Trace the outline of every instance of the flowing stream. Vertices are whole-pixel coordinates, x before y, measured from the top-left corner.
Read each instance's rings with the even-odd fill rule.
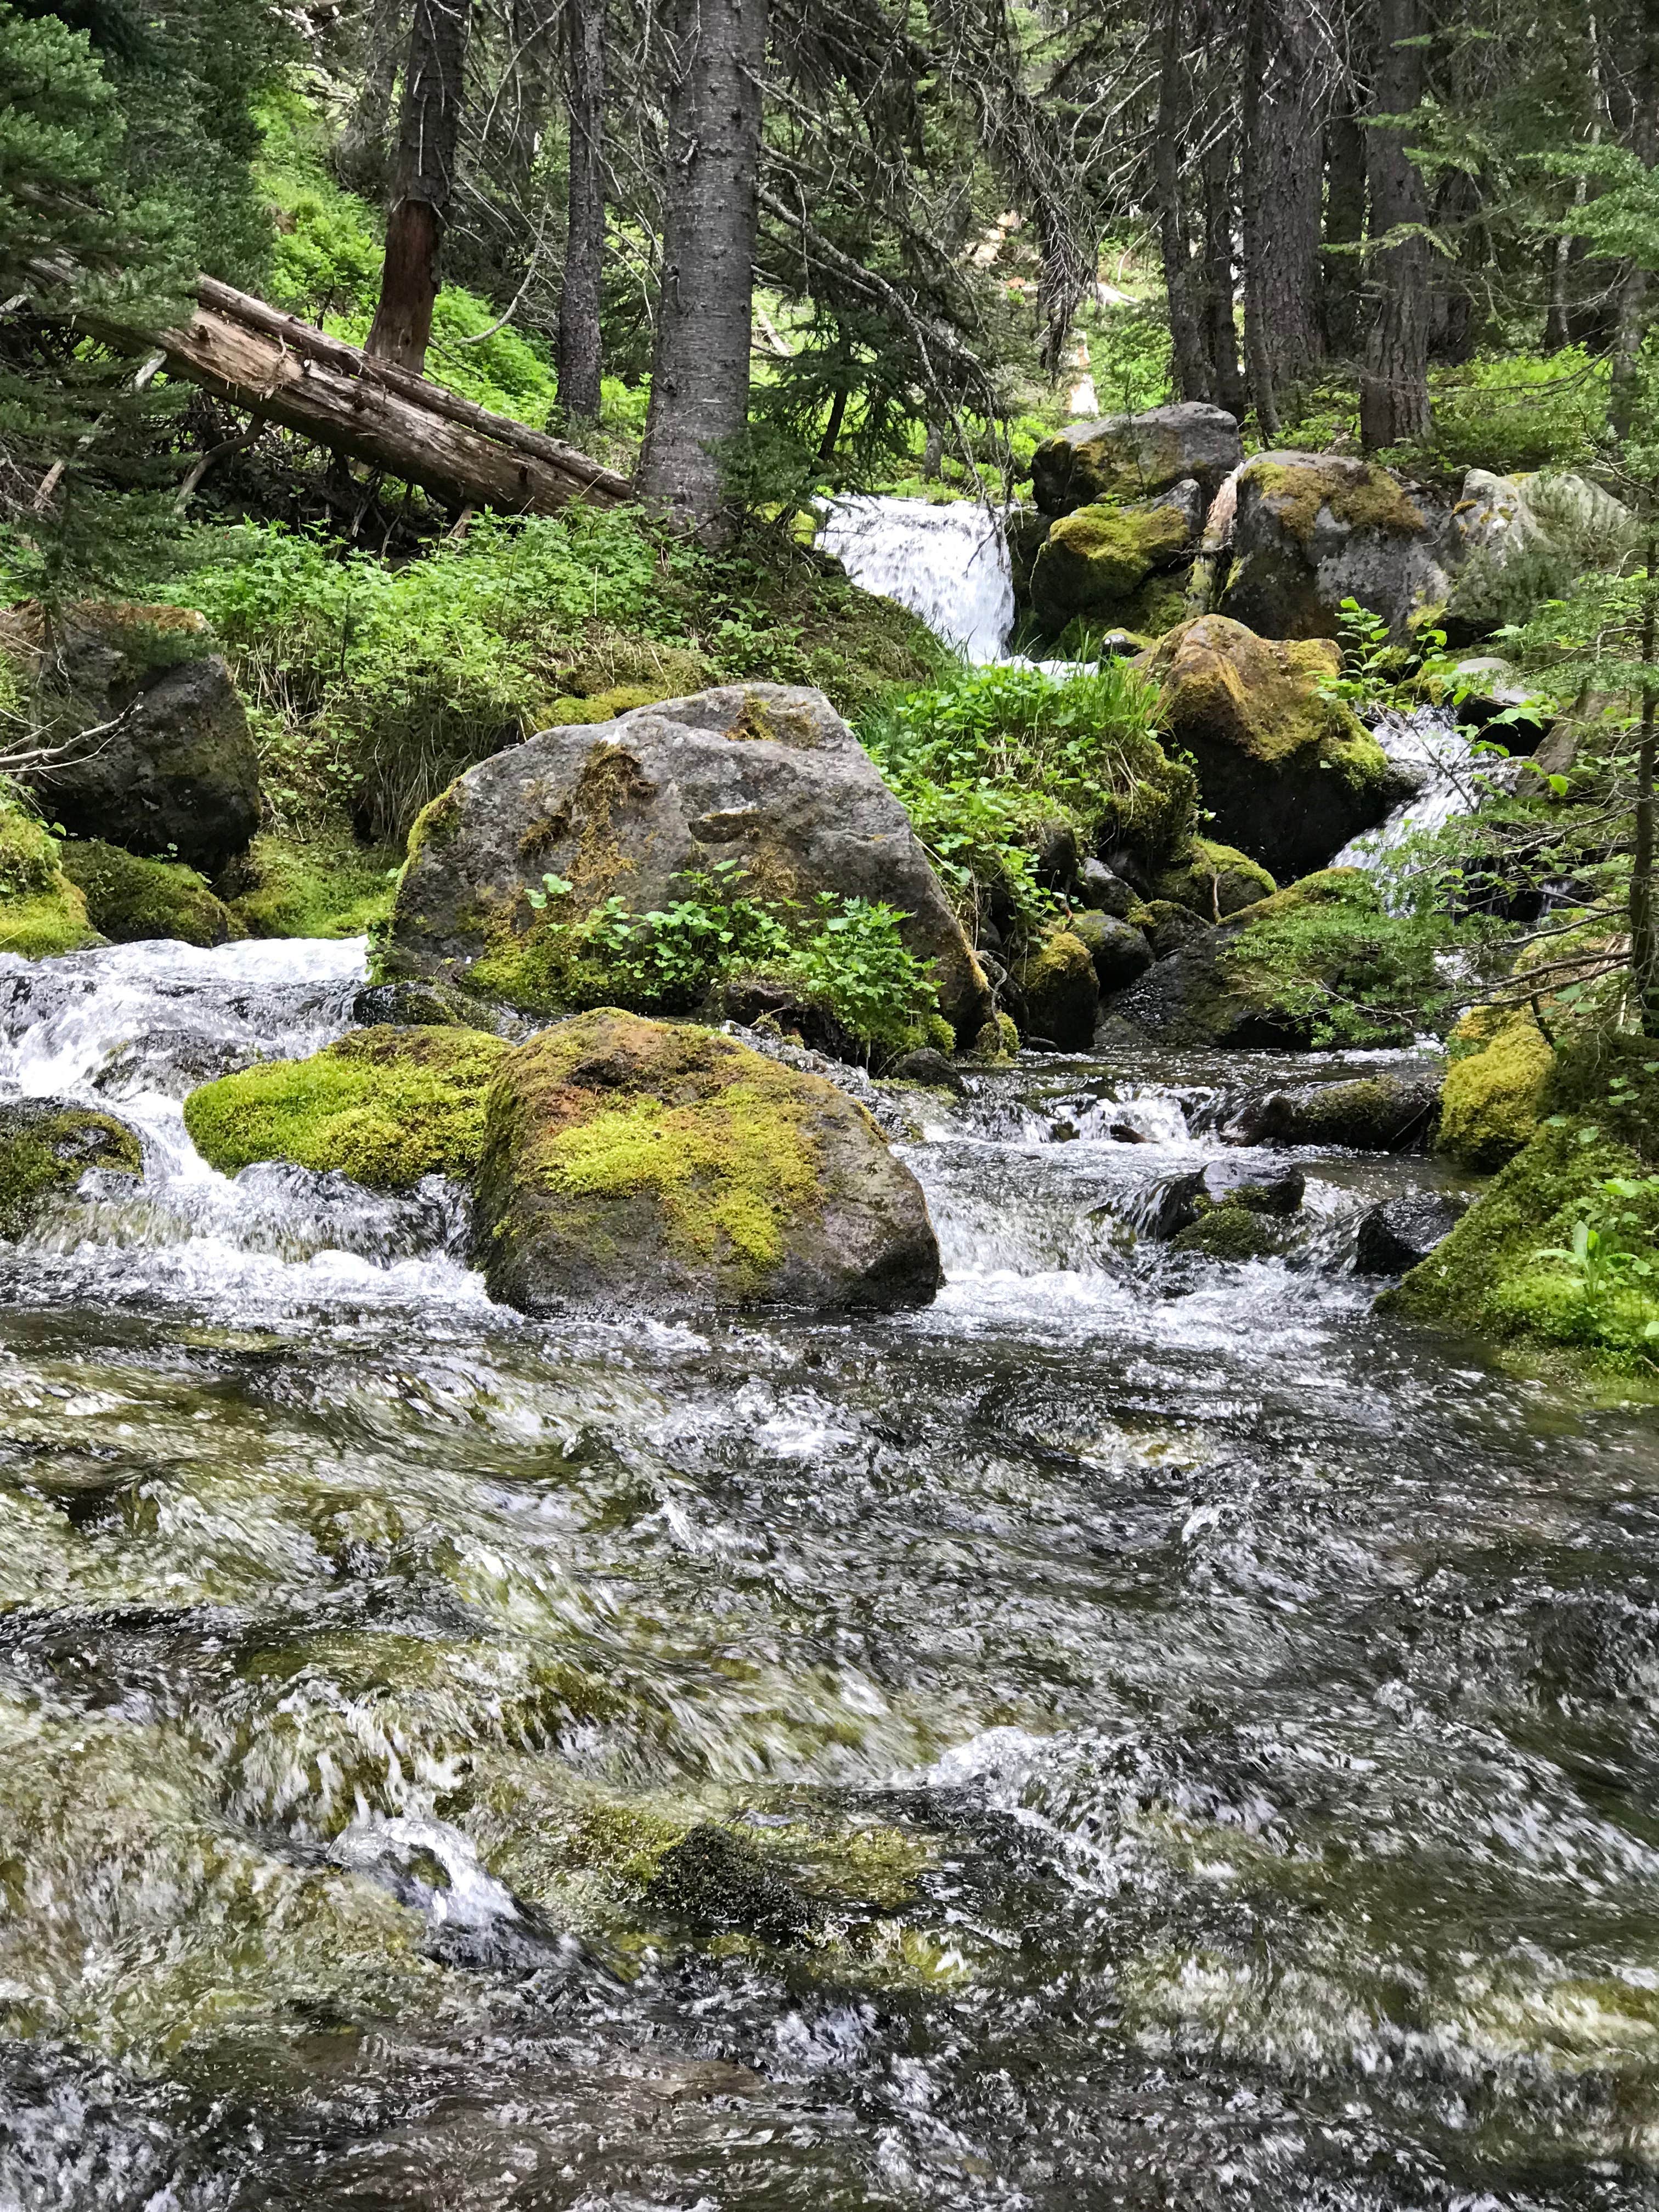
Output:
[[[1300,1152],[1307,1193],[1285,1259],[1223,1265],[1147,1237],[1172,1181],[1224,1152],[1241,1102],[1271,1085],[1346,1073],[1335,1059],[1113,1054],[978,1074],[960,1103],[921,1093],[907,1155],[927,1192],[949,1279],[933,1308],[879,1321],[763,1316],[532,1324],[489,1303],[466,1267],[461,1197],[436,1180],[400,1201],[284,1168],[217,1177],[191,1151],[179,1102],[197,1081],[259,1056],[303,1054],[349,1025],[363,946],[297,941],[197,952],[155,944],[0,968],[0,1075],[7,1091],[97,1099],[143,1132],[144,1177],[90,1176],[0,1268],[0,2207],[69,2212],[434,2212],[1102,2207],[1471,2212],[1659,2206],[1659,1442],[1650,1411],[1572,1402],[1468,1343],[1379,1318],[1352,1262],[1355,1223],[1376,1198],[1437,1182],[1431,1162]],[[653,1875],[665,1844],[706,1822],[750,1843],[726,1922]]]

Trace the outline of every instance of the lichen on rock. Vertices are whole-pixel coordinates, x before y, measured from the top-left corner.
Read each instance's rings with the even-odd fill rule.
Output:
[[[483,1139],[486,1093],[510,1045],[481,1030],[446,1026],[404,1029],[377,1027],[353,1033],[306,1060],[264,1063],[194,1090],[185,1102],[185,1121],[191,1139],[209,1164],[229,1176],[256,1162],[277,1159],[316,1170],[337,1170],[371,1188],[402,1191],[434,1172],[465,1181],[475,1172]]]
[[[938,1286],[938,1251],[919,1186],[890,1152],[867,1114],[828,1082],[764,1058],[728,1038],[689,1024],[659,1023],[609,1009],[590,1012],[542,1033],[501,1063],[491,1093],[475,1215],[478,1249],[491,1294],[528,1311],[777,1303],[821,1308],[889,1307],[927,1302]]]

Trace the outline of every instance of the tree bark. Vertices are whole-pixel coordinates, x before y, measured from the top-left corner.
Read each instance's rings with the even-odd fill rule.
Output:
[[[1181,187],[1182,157],[1186,144],[1188,101],[1182,42],[1183,0],[1165,0],[1160,62],[1158,112],[1154,147],[1154,177],[1172,343],[1172,368],[1176,391],[1182,400],[1212,400],[1215,381],[1194,283]]]
[[[1643,1032],[1649,1036],[1659,1036],[1659,949],[1656,945],[1654,893],[1656,714],[1659,700],[1654,686],[1659,677],[1655,660],[1659,655],[1656,603],[1659,599],[1659,538],[1650,533],[1646,549],[1647,581],[1644,597],[1642,653],[1646,678],[1639,727],[1632,866],[1628,903],[1632,981]]]
[[[727,451],[747,424],[754,253],[768,0],[676,0],[674,43],[677,64],[668,107],[668,185],[661,290],[646,434],[638,473],[641,495],[688,528],[718,535],[723,527],[723,470]]]
[[[604,143],[605,82],[603,0],[568,0],[566,87],[569,128],[568,229],[557,340],[557,392],[562,413],[568,421],[598,419],[601,402],[602,343],[600,314],[605,221]]]
[[[1240,367],[1236,320],[1233,254],[1232,144],[1227,134],[1219,133],[1204,157],[1203,320],[1208,355],[1213,367],[1216,402],[1242,421],[1249,402]]]
[[[1249,396],[1261,435],[1270,442],[1279,433],[1273,359],[1268,337],[1266,287],[1267,259],[1262,241],[1267,216],[1263,148],[1263,81],[1268,64],[1267,0],[1248,0],[1240,147],[1240,168],[1243,214],[1244,302],[1244,351]]]
[[[336,171],[348,188],[378,201],[385,188],[391,108],[400,57],[403,0],[373,0],[359,89],[340,137],[335,156]]]
[[[1407,154],[1407,132],[1375,119],[1368,127],[1368,170],[1370,199],[1370,276],[1371,324],[1360,386],[1361,441],[1367,452],[1427,438],[1431,428],[1427,377],[1430,314],[1429,245],[1420,234],[1389,246],[1381,243],[1400,227],[1426,224],[1428,212],[1422,177]],[[1414,42],[1423,31],[1419,0],[1377,0],[1378,39],[1372,110],[1377,117],[1401,116],[1417,108],[1423,89],[1423,52]]]
[[[419,374],[424,365],[438,284],[438,259],[451,202],[462,110],[471,0],[414,0],[406,58],[397,160],[380,298],[368,343],[368,352]]]
[[[1247,65],[1246,97],[1252,186],[1246,195],[1247,325],[1253,301],[1259,331],[1246,337],[1254,371],[1275,396],[1306,380],[1323,359],[1323,331],[1320,319],[1322,119],[1328,96],[1328,72],[1321,32],[1309,0],[1252,0],[1255,57]],[[1262,368],[1253,366],[1258,347]]]
[[[1344,112],[1331,116],[1325,129],[1325,252],[1322,273],[1322,316],[1327,354],[1349,361],[1358,354],[1363,342],[1360,248],[1364,234],[1366,199],[1366,150],[1364,132],[1354,113]]]

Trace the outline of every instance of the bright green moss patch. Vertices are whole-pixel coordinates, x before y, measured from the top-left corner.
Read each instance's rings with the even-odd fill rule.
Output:
[[[58,1102],[25,1100],[0,1106],[0,1238],[15,1239],[25,1231],[36,1203],[49,1189],[73,1187],[89,1167],[105,1167],[137,1175],[142,1169],[142,1151],[136,1134],[107,1115]]]
[[[1243,925],[1224,947],[1218,962],[1231,989],[1264,1007],[1271,1007],[1303,1025],[1313,1043],[1377,1046],[1407,1043],[1446,1004],[1447,987],[1436,962],[1446,938],[1438,923],[1384,910],[1374,878],[1358,869],[1322,870],[1243,910],[1234,920]]]
[[[1305,546],[1311,541],[1322,508],[1328,508],[1336,520],[1356,530],[1368,529],[1398,536],[1412,536],[1425,528],[1424,515],[1395,478],[1382,467],[1338,460],[1283,462],[1265,456],[1251,465],[1249,473],[1285,528]]]
[[[1464,1048],[1463,1056],[1453,1059],[1443,1091],[1439,1148],[1465,1165],[1486,1171],[1501,1167],[1528,1145],[1535,1133],[1554,1065],[1554,1054],[1528,1011],[1521,1008],[1504,1013],[1476,1012],[1460,1024],[1453,1042]]]
[[[210,948],[243,933],[240,926],[197,872],[181,864],[143,858],[100,841],[68,842],[62,849],[63,872],[82,891],[91,926],[115,944],[166,939]]]
[[[230,912],[248,934],[259,938],[344,938],[365,933],[389,915],[393,892],[392,877],[403,855],[393,848],[360,846],[347,831],[334,830],[302,841],[267,833],[256,836],[241,866],[246,886],[230,902]]]
[[[83,893],[62,871],[58,846],[41,823],[16,804],[0,798],[0,951],[33,960],[56,957],[98,942],[97,933],[89,921]]]
[[[1179,857],[1157,877],[1153,888],[1158,897],[1183,906],[1214,922],[1274,894],[1278,887],[1271,872],[1235,847],[1195,836]]]
[[[1129,605],[1154,574],[1180,562],[1190,542],[1187,520],[1177,507],[1124,507],[1100,503],[1082,507],[1054,524],[1036,558],[1030,587],[1038,618],[1053,632],[1076,618],[1140,627],[1130,616],[1146,611]]]
[[[1393,1310],[1465,1329],[1561,1347],[1616,1371],[1649,1375],[1659,1369],[1659,1188],[1638,1156],[1589,1121],[1553,1115],[1497,1176],[1447,1239],[1380,1302]]]
[[[1195,1252],[1217,1260],[1240,1262],[1274,1256],[1283,1251],[1282,1232],[1268,1219],[1241,1200],[1231,1200],[1207,1210],[1174,1238],[1172,1249],[1183,1252]]]
[[[487,1089],[510,1045],[483,1032],[452,1028],[403,1030],[379,1028],[355,1033],[307,1060],[264,1064],[199,1088],[185,1103],[185,1127],[208,1163],[228,1176],[257,1161],[283,1160],[318,1170],[337,1170],[372,1188],[404,1189],[432,1172],[466,1180],[476,1169],[483,1144]]]

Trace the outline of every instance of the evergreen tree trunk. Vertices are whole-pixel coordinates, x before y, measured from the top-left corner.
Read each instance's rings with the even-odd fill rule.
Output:
[[[1212,400],[1215,380],[1194,281],[1181,189],[1181,158],[1186,142],[1188,103],[1182,47],[1183,0],[1165,0],[1160,63],[1159,100],[1154,150],[1154,178],[1158,200],[1161,244],[1172,337],[1172,365],[1176,391],[1182,400]]]
[[[378,200],[385,188],[391,108],[400,55],[403,18],[402,0],[373,0],[362,80],[334,156],[337,172],[349,188]]]
[[[1401,226],[1425,224],[1428,212],[1422,177],[1407,152],[1407,133],[1373,121],[1367,132],[1372,249],[1370,258],[1371,322],[1360,387],[1361,441],[1367,452],[1427,437],[1431,426],[1427,374],[1430,317],[1429,246],[1419,235],[1386,246],[1378,243]],[[1379,115],[1401,115],[1417,107],[1423,88],[1423,50],[1414,43],[1425,28],[1419,0],[1377,0],[1378,39],[1372,110]]]
[[[1268,58],[1267,0],[1248,0],[1240,154],[1244,288],[1244,349],[1249,397],[1261,437],[1271,441],[1279,431],[1273,352],[1269,343],[1266,289],[1267,260],[1262,237],[1267,219],[1263,146],[1262,93]]]
[[[718,528],[722,502],[722,449],[745,428],[750,379],[752,283],[762,116],[762,76],[767,42],[767,0],[676,0],[674,45],[678,66],[668,99],[668,181],[661,291],[647,428],[637,479],[640,495],[704,533]]]
[[[1352,112],[1331,117],[1325,131],[1325,253],[1322,274],[1322,318],[1327,353],[1350,361],[1358,355],[1363,341],[1360,246],[1364,234],[1366,198],[1366,147],[1364,130]]]
[[[419,374],[424,366],[438,283],[438,259],[453,191],[464,94],[464,75],[470,27],[471,0],[414,0],[405,64],[397,159],[380,299],[365,350]]]
[[[605,221],[604,136],[605,82],[603,0],[569,0],[568,18],[567,98],[569,122],[568,231],[558,326],[557,382],[559,404],[566,420],[596,420],[600,413],[602,358],[600,308]]]
[[[1206,155],[1204,167],[1204,321],[1209,356],[1214,369],[1216,402],[1242,421],[1248,404],[1239,359],[1236,320],[1233,261],[1232,146],[1227,136],[1219,133]]]
[[[1323,358],[1323,332],[1320,319],[1322,112],[1326,101],[1324,58],[1317,23],[1308,0],[1259,0],[1251,13],[1261,16],[1255,77],[1260,97],[1246,90],[1254,114],[1251,161],[1255,188],[1246,198],[1247,302],[1255,301],[1265,375],[1275,395],[1310,377]]]

